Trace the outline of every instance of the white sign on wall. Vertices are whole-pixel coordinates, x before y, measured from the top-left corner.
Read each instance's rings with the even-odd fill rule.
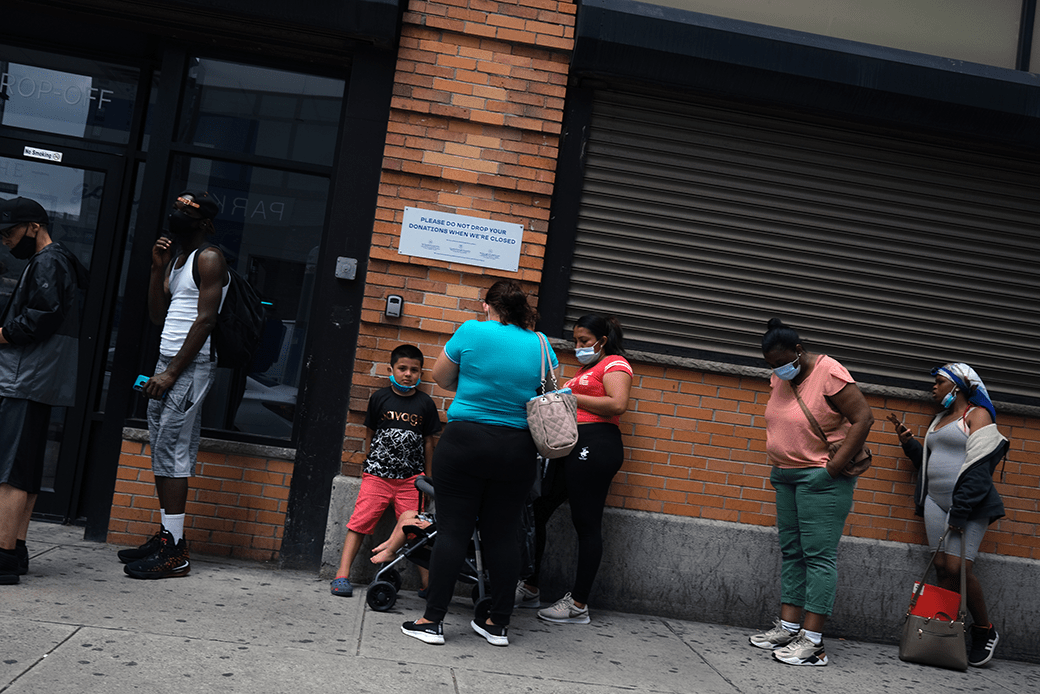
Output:
[[[518,271],[523,232],[523,225],[422,209],[405,207],[399,249],[399,254],[460,263],[509,271]]]

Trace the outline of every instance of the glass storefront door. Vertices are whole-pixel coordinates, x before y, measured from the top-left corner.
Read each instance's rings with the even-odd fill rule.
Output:
[[[81,328],[76,407],[54,408],[47,443],[43,488],[36,506],[36,513],[62,519],[75,515],[74,505],[82,479],[83,438],[92,409],[88,404],[98,385],[100,370],[96,368],[103,345],[101,324],[104,316],[106,275],[110,271],[122,160],[114,156],[74,150],[39,147],[31,141],[0,138],[0,197],[9,198],[21,196],[35,199],[46,209],[51,221],[50,232],[53,238],[71,250],[90,271],[90,283],[81,297]],[[6,304],[28,262],[15,259],[6,249],[0,256],[0,304]]]
[[[332,171],[345,90],[344,80],[197,57],[188,60],[163,201],[169,201],[182,190],[208,191],[219,205],[212,242],[221,247],[229,266],[249,282],[267,303],[267,315],[260,345],[251,362],[234,369],[218,369],[217,380],[203,407],[204,434],[283,444],[295,444],[299,428],[298,409],[312,309],[316,266],[326,230]],[[130,418],[144,420],[146,403],[140,399],[134,403]]]

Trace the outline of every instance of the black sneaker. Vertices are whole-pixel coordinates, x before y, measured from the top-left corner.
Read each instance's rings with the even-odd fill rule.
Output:
[[[162,526],[159,531],[143,544],[138,547],[124,549],[117,552],[117,556],[122,563],[127,564],[144,559],[152,555],[159,549],[160,543],[160,538],[165,529]]]
[[[968,665],[975,667],[982,667],[992,660],[996,646],[999,640],[999,636],[995,628],[991,624],[988,628],[973,625],[971,629],[971,646],[968,655]]]
[[[18,562],[17,557],[4,551],[0,551],[0,585],[13,585],[19,583]]]
[[[475,632],[482,636],[491,644],[497,646],[508,646],[507,627],[498,625],[488,622],[484,624],[480,624],[473,620],[471,626]]]
[[[28,573],[29,563],[29,556],[26,543],[19,540],[16,545],[17,573],[19,575],[25,575]]]
[[[190,572],[189,556],[186,539],[182,537],[178,543],[174,544],[173,535],[163,528],[159,538],[159,549],[149,557],[127,564],[124,568],[124,572],[131,577],[141,579],[156,579],[185,576]]]
[[[445,642],[443,634],[442,622],[430,623],[418,623],[413,621],[403,623],[401,629],[403,633],[426,643],[436,645],[443,645]]]

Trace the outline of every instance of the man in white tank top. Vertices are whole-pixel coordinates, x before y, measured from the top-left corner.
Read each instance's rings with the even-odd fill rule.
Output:
[[[151,322],[163,327],[156,371],[143,388],[149,400],[148,419],[153,471],[160,508],[161,526],[157,533],[140,547],[120,551],[117,556],[125,563],[124,572],[135,578],[150,579],[184,576],[190,571],[189,553],[184,534],[185,510],[190,478],[194,474],[199,443],[202,404],[214,380],[216,362],[210,348],[210,340],[229,280],[225,259],[218,248],[204,244],[206,237],[214,231],[213,220],[219,207],[207,193],[184,192],[176,198],[169,216],[169,234],[160,237],[153,247],[148,299]],[[179,253],[173,256],[174,242]]]

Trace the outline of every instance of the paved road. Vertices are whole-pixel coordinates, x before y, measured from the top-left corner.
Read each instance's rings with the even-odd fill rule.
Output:
[[[769,653],[748,646],[746,629],[629,614],[594,611],[591,626],[541,624],[530,609],[514,615],[509,648],[494,648],[470,630],[471,606],[463,601],[453,605],[446,623],[446,645],[435,648],[400,634],[399,624],[418,615],[423,603],[411,592],[403,592],[392,612],[376,613],[365,607],[363,587],[350,600],[330,596],[327,582],[305,572],[283,571],[257,563],[195,556],[190,577],[142,582],[125,576],[115,556],[117,547],[83,541],[80,529],[35,522],[30,530],[31,571],[18,586],[0,586],[0,692],[60,694],[64,692],[301,692],[491,694],[498,692],[605,694],[620,692],[697,692],[728,694],[797,692],[950,694],[955,691],[1024,693],[1040,691],[1040,665],[997,660],[988,668],[959,673],[901,663],[894,646],[835,640],[828,641],[829,667],[797,668],[773,662]]]

